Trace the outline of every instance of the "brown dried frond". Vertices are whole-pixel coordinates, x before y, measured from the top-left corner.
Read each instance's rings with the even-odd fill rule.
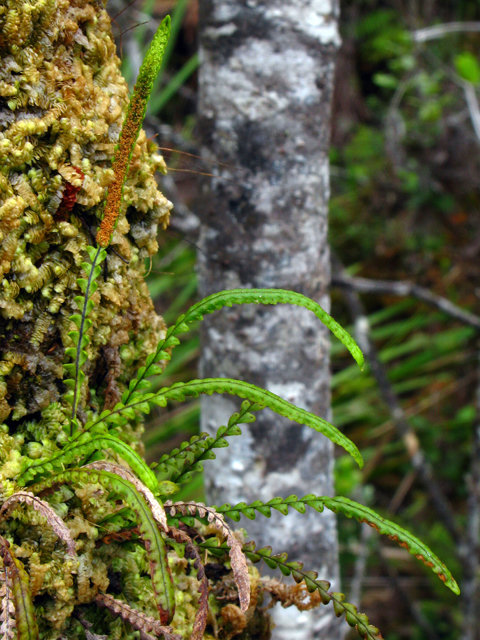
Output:
[[[157,637],[165,636],[165,640],[182,640],[181,636],[174,633],[171,627],[162,625],[161,622],[131,607],[125,602],[118,600],[107,594],[102,594],[98,593],[95,598],[95,603],[101,607],[109,609],[114,614],[120,616],[122,620],[127,621],[131,624],[133,628],[147,634],[153,633]]]
[[[12,589],[11,580],[7,572],[6,566],[4,568],[1,575],[2,584],[0,588],[1,606],[0,620],[1,624],[0,629],[0,640],[14,640],[16,636],[15,606]]]
[[[4,516],[18,503],[24,503],[33,508],[44,516],[57,536],[66,543],[68,553],[73,556],[75,555],[75,543],[68,528],[60,517],[56,513],[49,504],[28,491],[19,491],[5,501],[0,510],[0,516]]]
[[[178,542],[186,544],[185,549],[185,554],[187,558],[194,559],[194,566],[197,571],[197,578],[200,584],[199,587],[200,596],[199,603],[199,608],[194,621],[192,632],[189,640],[202,640],[207,622],[208,610],[208,581],[200,555],[192,540],[184,531],[171,527],[168,533]]]
[[[301,611],[306,611],[314,608],[320,605],[322,601],[318,589],[312,593],[309,592],[304,581],[297,584],[293,584],[289,585],[275,578],[265,577],[261,579],[263,589],[271,594],[272,600],[270,607],[279,602],[285,608],[294,606]]]
[[[164,531],[168,531],[168,527],[165,510],[153,494],[134,474],[124,467],[117,464],[101,460],[93,462],[84,466],[91,468],[104,471],[118,475],[132,484],[138,492],[140,492],[147,502],[150,507],[153,516],[157,523],[161,526]]]
[[[233,531],[225,522],[223,515],[218,513],[211,507],[206,507],[203,503],[189,502],[179,502],[173,503],[169,500],[164,503],[164,507],[168,510],[173,517],[178,512],[185,516],[198,514],[201,518],[207,517],[208,521],[214,524],[218,530],[220,530],[227,539],[227,543],[230,548],[229,553],[233,573],[238,590],[241,612],[246,612],[249,607],[250,601],[250,580],[246,558],[242,550],[242,546],[235,536]]]

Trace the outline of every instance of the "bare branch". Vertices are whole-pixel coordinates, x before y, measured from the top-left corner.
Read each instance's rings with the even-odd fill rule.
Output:
[[[369,363],[373,375],[377,382],[382,397],[389,409],[395,424],[398,433],[402,438],[413,467],[426,488],[439,517],[456,543],[460,544],[461,536],[451,506],[445,497],[433,475],[431,466],[427,460],[416,435],[409,425],[402,407],[396,394],[388,379],[387,373],[377,354],[375,346],[370,337],[370,326],[365,310],[354,286],[345,286],[345,299],[355,324],[355,331],[358,344],[363,351],[366,359]],[[350,284],[352,279],[345,275],[343,266],[335,256],[332,261],[336,272],[336,281]],[[360,279],[370,285],[371,281]]]
[[[332,286],[349,290],[359,293],[386,294],[394,296],[407,297],[412,297],[437,308],[443,312],[468,325],[480,330],[480,317],[470,312],[466,311],[444,298],[433,293],[427,289],[406,281],[399,282],[383,280],[375,280],[358,277],[353,277],[349,276],[342,270],[338,270],[334,264],[334,272],[331,280]]]
[[[462,633],[463,640],[475,640],[477,634],[478,622],[478,575],[480,566],[478,548],[478,543],[480,532],[480,357],[479,359],[476,396],[477,417],[473,433],[473,448],[470,469],[467,479],[467,517],[465,537],[464,543],[460,549],[464,570],[464,577],[462,587],[463,608]]]
[[[414,42],[421,43],[446,36],[454,33],[465,32],[480,32],[480,22],[452,22],[432,26],[410,32]]]
[[[477,98],[476,92],[473,84],[469,82],[463,82],[462,84],[466,101],[470,116],[471,122],[478,140],[480,142],[480,109]]]

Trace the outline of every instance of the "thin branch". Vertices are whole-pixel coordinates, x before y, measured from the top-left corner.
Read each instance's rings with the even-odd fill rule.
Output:
[[[411,36],[415,42],[420,43],[439,38],[455,33],[464,32],[480,32],[480,22],[452,22],[431,26],[411,32]]]
[[[472,124],[473,127],[478,140],[480,142],[480,108],[478,102],[476,93],[473,84],[469,82],[463,82],[463,89]]]
[[[478,543],[480,531],[480,352],[477,376],[476,404],[477,412],[477,418],[473,433],[473,448],[470,469],[467,479],[467,517],[465,538],[464,543],[460,549],[464,571],[464,577],[462,587],[463,610],[462,633],[463,640],[473,640],[477,637],[478,617],[478,575],[480,565],[478,551]]]
[[[427,289],[407,281],[398,282],[383,280],[375,280],[358,277],[354,277],[348,276],[344,271],[336,270],[332,275],[332,286],[345,289],[355,293],[362,293],[385,294],[404,297],[412,297],[437,308],[448,315],[468,325],[480,330],[480,317],[463,309],[446,299],[433,293]]]
[[[365,310],[356,290],[351,286],[345,286],[345,299],[355,324],[355,331],[357,340],[370,366],[372,374],[376,380],[382,397],[389,409],[395,424],[398,433],[402,438],[413,467],[427,490],[437,514],[457,545],[461,540],[461,535],[456,523],[453,511],[433,475],[431,466],[427,460],[416,435],[408,423],[405,414],[397,396],[388,378],[387,373],[377,354],[375,346],[370,337],[370,326]],[[337,258],[333,257],[332,263],[336,272],[335,281],[350,284],[352,279],[345,275],[343,266]],[[369,285],[372,281],[365,280]],[[389,286],[396,283],[388,283]]]

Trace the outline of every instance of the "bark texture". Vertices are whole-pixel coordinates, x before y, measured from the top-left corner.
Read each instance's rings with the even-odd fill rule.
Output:
[[[328,157],[330,104],[333,85],[334,55],[339,43],[336,0],[203,0],[200,4],[201,27],[200,120],[206,156],[230,166],[219,166],[201,205],[202,229],[200,239],[199,270],[201,295],[238,287],[269,287],[291,289],[307,295],[328,309],[329,255],[327,243]],[[265,388],[306,409],[329,418],[329,339],[326,331],[311,314],[295,307],[234,308],[208,317],[203,324],[201,375],[241,378]],[[208,499],[218,504],[313,492],[320,495],[332,493],[333,446],[323,436],[264,411],[254,424],[242,427],[244,436],[219,453],[220,464],[205,467]],[[338,586],[336,526],[333,515],[311,513],[244,523],[251,538],[259,544],[271,544],[275,552],[284,551]],[[332,610],[324,608],[319,612],[282,611],[273,635],[277,638],[336,638],[338,626]],[[202,400],[202,430],[215,431],[240,405],[222,396]]]

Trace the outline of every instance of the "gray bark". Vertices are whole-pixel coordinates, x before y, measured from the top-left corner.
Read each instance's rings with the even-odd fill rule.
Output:
[[[201,296],[236,287],[270,287],[294,290],[311,297],[328,310],[329,260],[327,229],[329,116],[333,85],[334,55],[339,44],[336,0],[201,0],[199,115],[205,156],[228,165],[216,168],[216,176],[205,189],[201,212],[199,275]],[[280,305],[276,307],[236,307],[208,316],[203,324],[201,375],[239,378],[257,384],[306,409],[329,419],[329,338],[326,331],[309,311]],[[205,464],[206,489],[210,503],[222,504],[306,493],[332,494],[333,446],[320,434],[263,410],[254,424],[242,426],[243,436],[232,440],[229,448],[219,451],[217,464]],[[271,520],[261,519],[241,523],[258,545],[271,544],[275,552],[288,551],[290,559],[302,561],[339,589],[336,528],[334,514],[310,512],[304,515],[293,512],[286,518],[275,512]],[[338,638],[338,624],[330,606],[314,612],[279,611],[275,639]],[[202,430],[213,432],[239,407],[240,401],[218,396],[202,400]]]

